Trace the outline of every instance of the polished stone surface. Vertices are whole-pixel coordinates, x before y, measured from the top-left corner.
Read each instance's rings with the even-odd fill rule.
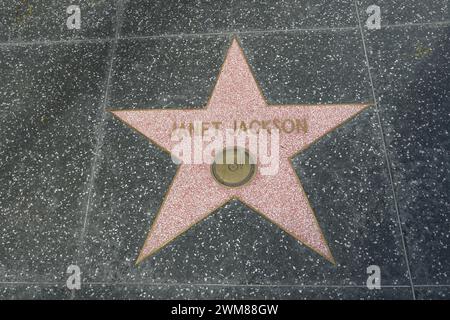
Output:
[[[41,1],[25,0],[0,0],[0,41],[17,42],[60,40],[71,40],[93,38],[102,38],[113,37],[115,29],[116,0],[109,1],[103,0],[79,0],[75,1],[67,0],[60,0],[56,1],[50,0]],[[66,11],[70,5],[78,5],[81,13],[81,20],[80,29],[68,29],[66,23],[67,19],[70,15]]]
[[[367,30],[365,23],[369,1],[294,1],[207,1],[109,1],[93,0],[79,1],[82,11],[82,27],[79,31],[67,30],[65,9],[70,1],[0,1],[0,230],[0,299],[256,299],[449,299],[450,134],[450,54],[448,1],[381,1],[382,30]],[[208,100],[233,34],[237,36],[268,103],[290,104],[378,102],[292,159],[294,166],[336,260],[336,265],[329,263],[240,202],[231,201],[153,256],[136,266],[135,261],[177,168],[170,156],[112,116],[108,109],[201,108]],[[66,269],[73,263],[81,268],[81,290],[66,288]],[[368,266],[377,264],[381,270],[381,290],[366,288]]]
[[[13,46],[0,49],[0,71],[2,75],[0,86],[0,200],[0,231],[0,269],[2,281],[60,281],[66,278],[65,269],[73,261],[77,248],[87,194],[87,184],[97,138],[96,133],[103,96],[109,44],[67,44],[48,46]]]
[[[399,212],[404,226],[403,230],[406,241],[411,267],[413,282],[419,285],[449,285],[450,245],[450,200],[449,195],[450,183],[450,60],[449,27],[416,26],[402,29],[389,29],[382,33],[367,32],[367,46],[373,74],[388,150],[392,163],[393,180],[397,194]]]
[[[450,299],[448,298],[450,294],[450,290],[449,286],[427,286],[423,287],[419,287],[415,289],[417,293],[417,299],[424,300],[446,300]]]
[[[238,0],[218,1],[212,0],[186,1],[144,0],[142,1],[130,1],[125,8],[123,30],[123,36],[149,36],[206,33],[235,32],[252,32],[250,31],[308,28],[339,27],[352,27],[357,26],[356,14],[352,0],[339,0],[335,1],[319,0],[289,0],[257,1],[253,0],[247,1]]]
[[[363,25],[371,13],[366,12],[367,8],[372,5],[377,5],[380,7],[381,17],[381,24],[382,28],[388,25],[403,25],[412,24],[449,22],[450,18],[450,3],[446,0],[435,0],[431,1],[411,0],[380,0],[376,1],[370,0],[357,0],[360,11],[360,15]]]
[[[122,285],[118,286],[98,285],[90,285],[83,289],[78,296],[79,299],[89,300],[90,299],[134,299],[138,300],[149,299],[179,299],[183,300],[196,299],[213,299],[236,300],[242,299],[287,300],[355,300],[363,298],[369,300],[405,300],[410,298],[411,294],[410,288],[404,287],[386,288],[368,291],[366,287],[307,287],[285,286],[215,286],[161,285]]]
[[[68,300],[72,299],[73,295],[72,291],[67,289],[67,288],[64,284],[37,283],[33,284],[32,283],[28,284],[4,284],[0,285],[0,299],[3,300]]]

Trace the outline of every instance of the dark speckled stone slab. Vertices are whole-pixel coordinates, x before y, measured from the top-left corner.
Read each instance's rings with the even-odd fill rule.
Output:
[[[0,0],[0,41],[21,42],[31,41],[60,40],[67,40],[93,38],[105,38],[114,36],[116,4],[116,0],[79,0],[75,1],[67,0],[45,0],[40,1],[30,0]],[[81,14],[81,24],[80,29],[68,29],[66,25],[67,17],[71,16],[66,13],[66,8],[71,5],[79,5]]]
[[[3,300],[67,300],[72,299],[73,295],[71,291],[67,289],[66,285],[60,284],[61,285],[56,284],[42,283],[18,284],[12,283],[14,284],[0,284],[0,299]]]
[[[360,16],[364,25],[366,20],[371,14],[367,13],[366,10],[370,5],[377,5],[380,7],[381,19],[381,26],[400,24],[429,23],[436,23],[450,20],[450,7],[448,0],[435,0],[431,1],[413,0],[379,0],[375,1],[371,0],[356,0],[360,9]]]
[[[0,71],[2,78],[0,85],[0,200],[0,281],[55,281],[65,279],[67,265],[72,264],[77,244],[77,236],[81,228],[87,183],[96,140],[95,129],[99,118],[103,96],[109,44],[93,44],[38,46],[14,46],[0,49]]]
[[[115,109],[150,108],[177,107],[200,107],[205,104],[211,92],[221,66],[229,41],[228,37],[223,36],[215,37],[195,37],[166,39],[120,40],[117,51],[115,67],[113,72],[110,108]]]
[[[450,29],[446,27],[415,27],[389,29],[382,32],[368,32],[366,36],[368,40],[368,51],[373,74],[390,157],[392,161],[393,178],[397,193],[400,216],[404,225],[404,231],[411,267],[413,282],[419,285],[435,284],[450,285],[450,220],[449,216],[450,210],[450,131],[450,45],[449,41]]]
[[[210,299],[214,300],[218,299],[233,300],[246,299],[301,300],[373,300],[378,299],[398,300],[410,299],[411,295],[411,288],[399,287],[393,288],[389,287],[378,290],[368,290],[364,287],[316,287],[282,286],[259,286],[197,285],[128,285],[123,284],[119,285],[90,285],[85,287],[78,293],[77,298],[82,299],[168,299]]]
[[[424,300],[448,300],[450,295],[450,286],[426,286],[422,287],[417,287],[415,288],[417,299]]]
[[[277,0],[273,1],[219,0],[184,1],[170,0],[152,0],[136,1],[132,0],[126,3],[124,16],[123,35],[128,36],[149,36],[186,33],[211,33],[287,29],[333,27],[353,27],[357,26],[356,14],[352,0],[329,1],[325,0],[289,0],[285,1]]]
[[[368,102],[372,101],[367,73],[364,67],[364,52],[360,40],[360,31],[351,29],[343,31],[306,31],[294,33],[271,33],[249,36],[241,35],[243,49],[254,71],[256,77],[268,102],[276,104],[289,104],[302,103],[307,104]]]

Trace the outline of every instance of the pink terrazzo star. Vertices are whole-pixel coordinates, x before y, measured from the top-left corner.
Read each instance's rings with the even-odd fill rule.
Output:
[[[222,122],[222,128],[231,128],[234,120],[245,121],[275,119],[308,119],[308,130],[299,134],[287,134],[280,131],[280,161],[278,173],[274,175],[262,175],[259,169],[248,184],[235,188],[228,188],[218,183],[212,175],[209,164],[181,164],[161,206],[138,258],[137,263],[156,252],[195,224],[204,219],[216,209],[232,199],[238,199],[298,240],[334,264],[333,257],[316,219],[307,197],[291,164],[290,158],[324,135],[362,111],[369,104],[309,105],[267,105],[237,40],[234,38],[227,54],[215,87],[206,107],[202,109],[126,110],[110,111],[117,117],[167,151],[172,149],[175,143],[171,138],[174,123],[201,121],[206,122]]]

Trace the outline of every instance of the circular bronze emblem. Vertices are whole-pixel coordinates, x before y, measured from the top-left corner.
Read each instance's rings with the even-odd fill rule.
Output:
[[[214,162],[211,166],[211,171],[214,178],[221,184],[228,187],[238,187],[244,185],[252,179],[256,171],[256,166],[247,150],[245,149],[235,147],[233,148],[225,148],[223,151],[216,155]]]

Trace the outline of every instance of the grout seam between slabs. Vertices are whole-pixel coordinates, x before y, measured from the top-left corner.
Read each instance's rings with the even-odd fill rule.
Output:
[[[359,12],[359,8],[356,0],[354,0],[354,4],[358,20],[362,43],[365,57],[365,61],[368,73],[371,89],[372,95],[374,100],[376,115],[381,137],[383,150],[385,155],[385,161],[387,169],[390,182],[396,216],[401,238],[402,247],[404,256],[413,299],[416,300],[414,285],[411,272],[410,265],[407,252],[405,239],[402,226],[399,210],[397,196],[395,189],[391,167],[391,161],[388,153],[386,140],[379,109],[377,97],[375,91],[374,84],[370,68],[370,65],[366,46],[365,42],[364,33],[361,22]]]
[[[138,35],[118,36],[119,40],[147,39],[182,38],[212,36],[248,35],[279,33],[310,32],[333,31],[339,31],[358,30],[360,26],[335,27],[323,27],[284,29],[252,30],[219,31],[215,32],[201,32],[197,33],[193,32],[189,33],[168,34],[150,35]],[[108,37],[104,38],[67,39],[61,40],[37,40],[14,42],[0,42],[0,48],[4,47],[17,46],[48,45],[67,44],[90,43],[101,43],[111,41],[115,41],[115,37]],[[437,27],[450,25],[450,20],[443,20],[445,21],[427,22],[390,24],[382,25],[382,29],[393,28],[422,27],[420,26]]]
[[[89,176],[87,184],[87,191],[86,202],[83,214],[83,223],[79,238],[75,259],[75,263],[77,266],[81,257],[82,247],[85,238],[89,215],[91,208],[91,204],[94,192],[94,185],[98,163],[103,144],[105,132],[106,113],[106,109],[109,99],[111,84],[112,72],[117,49],[122,20],[123,6],[122,0],[117,0],[117,8],[115,20],[115,36],[110,48],[108,58],[109,58],[107,75],[106,80],[102,104],[100,110],[100,121],[97,125],[95,132],[95,135],[97,139],[93,154]],[[72,299],[75,299],[75,291],[72,291]]]

